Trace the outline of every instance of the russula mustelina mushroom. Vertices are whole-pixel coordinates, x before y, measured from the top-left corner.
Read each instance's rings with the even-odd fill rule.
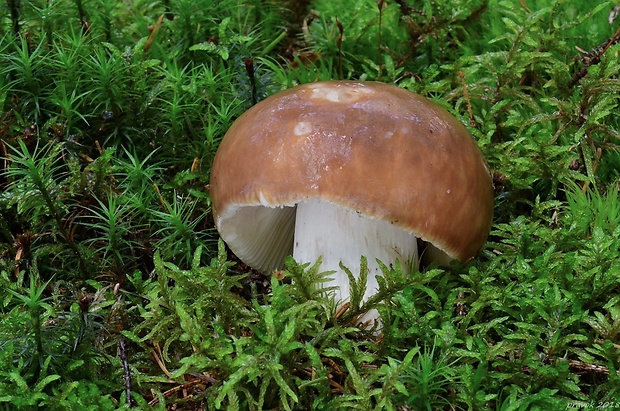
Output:
[[[455,259],[466,261],[476,256],[486,240],[490,229],[493,207],[492,181],[484,159],[475,141],[463,125],[445,110],[425,98],[395,86],[373,82],[329,81],[300,85],[272,96],[255,105],[235,121],[220,144],[212,167],[210,187],[215,224],[221,236],[235,254],[248,265],[266,273],[282,266],[285,257],[292,254],[297,262],[314,263],[322,256],[322,271],[335,270],[332,285],[339,287],[336,298],[342,302],[350,296],[348,279],[339,267],[340,261],[355,273],[362,255],[367,257],[369,270],[365,299],[376,292],[377,283],[374,278],[380,271],[377,259],[388,265],[398,260],[405,269],[416,268],[418,263],[417,238],[433,246],[423,253],[435,255],[443,263]]]

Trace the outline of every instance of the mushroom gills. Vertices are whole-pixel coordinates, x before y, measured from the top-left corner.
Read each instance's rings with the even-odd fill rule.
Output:
[[[300,263],[314,263],[321,257],[320,271],[335,271],[330,282],[325,286],[337,286],[335,293],[336,301],[341,304],[347,301],[350,295],[350,286],[346,273],[340,269],[340,261],[359,279],[360,258],[365,255],[368,265],[368,274],[364,302],[378,291],[376,276],[383,275],[377,260],[389,266],[398,260],[406,274],[411,268],[417,268],[418,260],[417,239],[413,234],[388,221],[370,218],[359,212],[340,205],[320,200],[301,201],[297,206],[294,239],[293,258]],[[378,319],[378,313],[374,310],[361,317],[362,322]]]
[[[220,233],[235,254],[244,256],[244,263],[266,274],[276,269],[282,268],[284,258],[292,253],[296,206],[271,207],[259,205],[257,206],[238,206],[226,218],[238,220],[240,224],[221,224]]]

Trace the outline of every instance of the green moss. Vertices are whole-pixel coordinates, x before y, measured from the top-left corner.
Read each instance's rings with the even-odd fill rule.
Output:
[[[609,21],[615,3],[483,0],[415,2],[410,0],[220,1],[56,1],[8,2],[0,20],[0,296],[0,405],[7,409],[141,409],[154,408],[219,409],[526,409],[561,410],[620,400],[620,330],[618,154],[620,81],[618,19]],[[255,102],[298,83],[339,78],[386,81],[437,100],[468,127],[487,158],[496,186],[495,219],[489,240],[477,261],[403,276],[398,267],[384,267],[379,294],[364,304],[355,297],[347,312],[338,313],[327,292],[315,288],[328,274],[290,260],[277,278],[266,279],[235,260],[218,240],[210,212],[208,186],[211,164],[219,143],[232,122]],[[355,316],[375,306],[384,320],[382,338],[353,326]],[[363,281],[353,283],[354,296],[362,295]],[[122,381],[129,371],[131,385]]]

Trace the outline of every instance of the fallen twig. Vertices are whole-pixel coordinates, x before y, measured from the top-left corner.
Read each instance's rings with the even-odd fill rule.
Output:
[[[578,48],[578,49],[582,54],[582,61],[584,61],[584,65],[573,77],[568,86],[571,88],[575,86],[579,81],[587,75],[587,71],[590,66],[600,63],[602,56],[606,53],[609,48],[620,41],[620,27],[614,34],[613,36],[589,52]]]
[[[125,385],[125,389],[126,397],[127,404],[131,405],[131,377],[128,359],[128,356],[125,344],[125,340],[121,337],[118,342],[119,354],[122,362],[123,368],[123,377]]]
[[[211,376],[207,374],[192,373],[188,376],[194,377],[195,379],[186,383],[176,386],[162,393],[163,398],[167,398],[179,392],[183,392],[183,398],[187,399],[193,396],[187,394],[188,389],[193,387],[197,387],[199,391],[204,391],[207,387],[207,385],[211,385],[216,384],[217,380]],[[159,397],[155,397],[148,403],[150,407],[159,404]]]

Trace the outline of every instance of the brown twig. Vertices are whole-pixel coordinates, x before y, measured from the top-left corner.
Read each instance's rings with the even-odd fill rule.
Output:
[[[167,207],[166,202],[161,193],[156,183],[153,183],[154,188],[157,194],[161,206],[163,210],[167,210]]]
[[[161,26],[164,18],[165,17],[165,13],[161,15],[160,16],[155,25],[151,27],[151,32],[143,49],[145,52],[149,50],[154,40],[155,36],[157,32]]]
[[[337,319],[341,318],[349,308],[350,306],[350,302],[346,302],[337,310],[334,317]]]
[[[169,397],[177,393],[182,392],[184,398],[190,398],[192,395],[187,396],[187,392],[190,388],[197,387],[200,391],[204,391],[208,385],[213,385],[218,381],[211,376],[207,374],[202,374],[194,373],[189,376],[195,377],[195,379],[186,383],[176,386],[164,392],[163,392],[162,396],[165,398]],[[149,406],[153,406],[159,404],[159,397],[156,397],[149,402]]]
[[[580,375],[593,373],[598,374],[609,375],[609,369],[604,366],[594,364],[590,364],[577,360],[569,360],[569,366],[575,373]],[[522,372],[527,374],[531,373],[530,367],[524,366],[521,370]]]
[[[152,352],[152,354],[161,370],[166,374],[166,376],[172,380],[173,378],[172,374],[170,373],[162,359],[163,355],[161,354],[161,350],[158,343],[154,343],[154,348],[155,348]]]
[[[607,367],[593,364],[589,364],[581,361],[575,360],[570,360],[569,362],[570,368],[574,369],[577,374],[594,373],[602,374],[607,375],[609,374],[609,370]]]
[[[123,368],[123,378],[125,386],[126,399],[127,403],[131,405],[131,377],[127,352],[124,338],[121,337],[118,342],[119,354],[122,362]]]
[[[458,74],[461,80],[463,91],[464,97],[466,101],[470,121],[470,125],[476,129],[477,125],[473,112],[466,82],[464,77],[464,73],[461,71],[459,71]]]
[[[600,45],[594,48],[592,51],[588,52],[578,49],[582,54],[582,59],[585,64],[573,77],[568,86],[570,88],[574,87],[579,81],[587,75],[587,71],[589,67],[600,63],[602,56],[606,53],[609,48],[620,41],[620,27],[614,34],[613,36]]]

